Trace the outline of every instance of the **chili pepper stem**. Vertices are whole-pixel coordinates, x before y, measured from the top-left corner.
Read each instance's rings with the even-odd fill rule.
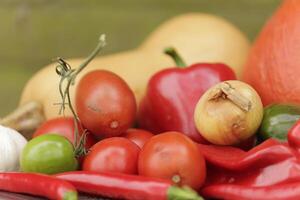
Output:
[[[177,67],[181,68],[185,68],[187,66],[183,59],[181,57],[173,47],[168,47],[170,48],[166,48],[164,51],[164,53],[168,55],[173,59],[177,66]]]
[[[78,196],[76,192],[67,192],[63,198],[63,200],[77,200],[78,198]]]
[[[171,186],[168,191],[167,197],[168,195],[168,200],[205,200],[200,196],[199,196],[197,192],[188,187],[184,187],[182,188],[174,186]]]

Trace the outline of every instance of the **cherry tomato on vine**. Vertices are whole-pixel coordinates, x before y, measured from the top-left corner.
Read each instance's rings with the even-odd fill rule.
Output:
[[[120,137],[111,137],[113,138],[108,138],[101,141],[94,145],[91,150],[85,158],[83,162],[82,168],[84,171],[107,172],[112,172],[130,174],[137,174],[137,162],[140,149],[137,145],[128,139]]]
[[[128,129],[122,136],[130,140],[136,144],[141,148],[142,148],[147,141],[152,137],[155,135],[150,132],[142,129],[138,129],[130,128],[132,129]]]
[[[150,139],[145,145],[142,149],[139,156],[138,166],[139,174],[145,176],[161,178],[167,179],[171,180],[180,185],[187,185],[197,190],[201,187],[204,182],[206,175],[206,167],[204,158],[200,152],[196,144],[189,138],[182,133],[170,131],[155,136]]]
[[[34,138],[41,135],[48,134],[54,134],[61,135],[67,138],[74,146],[75,138],[74,132],[75,128],[75,123],[74,118],[70,117],[59,117],[57,118],[51,119],[42,124],[35,132],[33,135],[33,139]],[[89,149],[90,147],[96,143],[96,141],[92,134],[87,134],[86,142],[85,144],[85,148]],[[82,127],[78,125],[79,131],[79,137],[77,138],[77,142],[79,142],[80,138],[83,133]]]
[[[103,70],[96,70],[88,73],[81,79],[76,89],[75,103],[78,116],[85,127],[98,137],[102,138],[107,137],[118,136],[131,127],[135,119],[136,113],[136,101],[133,93],[125,81],[115,74],[111,72]]]

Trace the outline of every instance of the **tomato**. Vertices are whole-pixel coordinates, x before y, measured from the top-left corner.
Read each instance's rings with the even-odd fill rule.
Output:
[[[33,135],[33,138],[45,134],[50,134],[48,133],[61,135],[65,137],[71,142],[74,144],[75,140],[74,131],[75,129],[74,124],[74,118],[70,117],[60,117],[58,118],[50,119],[44,123],[37,129]],[[89,149],[92,145],[96,143],[96,141],[92,134],[87,134],[85,148]],[[81,126],[78,126],[79,130],[79,136],[77,139],[78,143],[83,132]]]
[[[84,171],[107,172],[112,172],[130,174],[137,174],[137,162],[140,149],[136,144],[129,140],[125,138],[119,137],[111,137],[113,138],[108,138],[101,141],[94,145],[89,153],[85,158],[83,162],[83,167],[82,167]]]
[[[119,136],[132,125],[135,119],[136,111],[136,101],[133,93],[124,80],[123,80],[117,75],[111,72],[103,70],[97,70],[88,73],[81,79],[76,89],[76,93],[75,102],[77,113],[83,125],[95,135],[102,138],[105,137]]]
[[[132,129],[128,129],[122,136],[129,139],[130,140],[136,144],[141,148],[142,148],[147,141],[153,136],[155,135],[150,132],[142,129],[138,129],[130,128]]]
[[[46,134],[37,137],[28,142],[26,146],[25,146],[21,155],[20,160],[21,171],[28,172],[32,172],[49,174],[53,174],[63,172],[76,170],[78,165],[75,157],[74,150],[73,146],[68,139],[60,135],[50,134]]]
[[[170,131],[155,136],[150,139],[145,145],[142,149],[139,156],[138,167],[139,174],[145,176],[161,178],[167,179],[171,180],[180,185],[187,185],[197,190],[201,187],[204,182],[206,175],[206,167],[204,158],[200,152],[196,144],[191,139],[179,132]]]

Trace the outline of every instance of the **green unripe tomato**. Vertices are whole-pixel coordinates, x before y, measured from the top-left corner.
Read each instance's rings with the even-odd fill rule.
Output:
[[[289,130],[300,118],[300,107],[299,105],[277,104],[273,104],[264,108],[264,114],[262,122],[258,132],[259,139],[262,141],[272,138],[276,139],[280,141],[287,141],[287,135]]]
[[[35,138],[28,142],[23,151],[21,155],[20,160],[21,171],[26,172],[32,172],[48,174],[54,174],[63,172],[76,170],[78,165],[75,157],[73,145],[64,137],[59,135],[50,134],[46,134]]]

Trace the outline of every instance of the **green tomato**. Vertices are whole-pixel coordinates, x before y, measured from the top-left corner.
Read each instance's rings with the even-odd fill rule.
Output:
[[[48,174],[54,174],[62,172],[71,171],[76,170],[78,165],[77,160],[75,157],[73,145],[64,137],[59,135],[50,134],[46,134],[35,138],[28,142],[23,151],[21,155],[20,160],[21,171],[28,172],[32,172]]]
[[[300,107],[295,105],[281,104],[273,104],[264,108],[264,114],[262,122],[260,127],[258,131],[259,140],[263,141],[272,138],[276,139],[280,141],[287,141],[287,134],[290,128],[295,124],[298,119],[300,119]]]

